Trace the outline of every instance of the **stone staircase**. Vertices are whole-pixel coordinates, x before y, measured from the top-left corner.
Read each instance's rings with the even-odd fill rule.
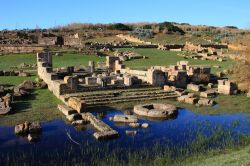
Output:
[[[71,94],[63,97],[66,102],[69,97],[76,97],[81,100],[85,102],[86,104],[90,106],[99,105],[103,105],[120,103],[138,101],[156,100],[165,99],[176,98],[179,96],[174,92],[168,92],[164,91],[160,88],[149,88],[145,89],[132,89],[111,91],[106,91],[108,92],[103,91],[98,93],[85,93]]]

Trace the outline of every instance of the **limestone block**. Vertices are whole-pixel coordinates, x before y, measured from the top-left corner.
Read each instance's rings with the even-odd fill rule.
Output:
[[[213,90],[206,90],[208,91],[202,92],[200,93],[200,97],[208,98],[211,97],[209,98],[214,98],[216,96],[217,92]]]
[[[63,114],[67,116],[73,114],[77,113],[77,111],[63,104],[59,104],[58,107],[58,108]]]
[[[15,126],[15,134],[20,135],[27,134],[29,130],[29,124],[30,123],[26,122],[22,124],[20,124]]]
[[[129,123],[129,126],[133,128],[139,128],[140,126],[140,124],[138,123]]]
[[[189,97],[191,98],[185,98],[185,103],[192,104],[196,104],[198,102],[198,98],[194,97]]]
[[[201,86],[200,85],[192,84],[188,84],[187,87],[188,90],[193,90],[191,91],[199,92],[201,90]]]
[[[79,113],[85,112],[84,111],[85,106],[86,108],[86,103],[78,98],[74,97],[70,97],[67,103],[69,107],[73,108],[75,110]]]
[[[172,86],[165,85],[164,87],[164,91],[170,92],[175,91],[176,91],[176,87]]]
[[[204,106],[212,106],[216,103],[214,101],[209,99],[201,98],[198,102],[199,105]]]
[[[117,131],[113,130],[109,130],[109,131],[100,132],[96,132],[92,135],[98,140],[103,139],[108,139],[115,138],[119,136],[119,133]]]
[[[208,88],[213,88],[214,86],[214,84],[212,83],[208,83]]]
[[[113,121],[115,122],[126,123],[135,123],[139,120],[138,119],[136,116],[132,115],[116,115],[113,117]]]

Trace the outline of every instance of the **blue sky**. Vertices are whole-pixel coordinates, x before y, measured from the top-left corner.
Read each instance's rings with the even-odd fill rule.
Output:
[[[233,25],[242,28],[250,28],[250,0],[209,0],[205,1],[199,0],[170,0],[172,1],[164,0],[1,0],[0,17],[0,29],[11,29],[34,28],[37,26],[41,28],[53,27],[57,25],[66,25],[70,23],[77,22],[100,23],[129,22],[155,22],[172,21],[182,23],[188,23],[198,25],[207,25],[220,26]]]

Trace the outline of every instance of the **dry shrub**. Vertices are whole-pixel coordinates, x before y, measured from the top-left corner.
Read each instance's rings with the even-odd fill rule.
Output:
[[[248,46],[248,51],[246,51],[246,53],[245,60],[238,61],[234,67],[233,70],[233,75],[232,75],[234,79],[238,85],[238,88],[243,91],[247,91],[246,92],[250,90],[250,50]]]

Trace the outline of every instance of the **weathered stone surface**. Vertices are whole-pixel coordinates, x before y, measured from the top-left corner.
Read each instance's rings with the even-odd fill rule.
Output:
[[[200,97],[208,98],[212,98],[216,97],[217,93],[215,90],[208,90],[200,93]]]
[[[183,91],[175,91],[175,93],[179,96],[181,96],[185,94],[185,92]]]
[[[15,126],[15,134],[20,135],[24,135],[28,133],[29,131],[29,122],[24,122],[26,123],[20,124]]]
[[[135,123],[139,120],[138,119],[136,116],[132,115],[116,115],[113,117],[113,121],[116,122],[117,122],[120,123],[118,122],[123,123]]]
[[[140,126],[143,128],[148,128],[149,126],[149,124],[148,123],[144,123]]]
[[[178,96],[177,101],[182,102],[186,101],[185,100],[186,97],[187,99],[187,95],[183,95],[179,97]]]
[[[202,106],[212,106],[216,103],[214,101],[209,99],[204,98],[200,98],[202,99],[199,99],[198,104]]]
[[[59,104],[58,107],[59,110],[66,116],[77,113],[77,111],[63,104]]]
[[[188,92],[187,97],[193,98],[197,96],[193,93],[189,93]]]
[[[208,88],[213,88],[214,86],[214,84],[212,83],[208,83]]]
[[[140,123],[129,123],[129,126],[135,128],[139,128],[140,127]]]
[[[196,104],[198,102],[198,98],[192,93],[187,94],[189,95],[184,95],[177,98],[178,101],[180,102],[184,102],[190,104]]]
[[[176,91],[176,87],[172,86],[165,85],[164,87],[164,91],[170,92],[175,91]]]
[[[16,86],[18,87],[14,87],[14,97],[18,97],[28,95],[31,93],[29,92],[23,87]]]
[[[119,135],[119,133],[118,132],[114,130],[102,121],[101,120],[96,118],[93,114],[88,112],[89,113],[83,113],[81,114],[83,119],[84,120],[89,121],[92,126],[93,124],[93,128],[94,127],[99,131],[95,133],[94,134],[93,136],[97,139],[104,139],[118,137]]]
[[[237,88],[235,84],[231,81],[227,80],[218,80],[218,93],[227,95],[231,95],[234,94],[235,90],[237,90]]]
[[[30,90],[34,89],[35,84],[34,83],[34,82],[30,80],[26,80],[21,84],[19,86],[20,88],[24,88],[26,90]]]
[[[199,92],[201,90],[201,86],[200,85],[192,84],[188,84],[187,87],[188,90],[193,90],[191,91]]]
[[[0,115],[4,115],[9,113],[11,111],[11,107],[6,107],[2,106],[4,105],[4,102],[0,102]]]
[[[185,101],[186,103],[191,104],[195,104],[199,101],[198,100],[195,96],[195,98],[191,97],[192,98],[186,98]]]
[[[134,106],[134,112],[139,115],[154,118],[166,118],[177,113],[177,109],[176,107],[172,105],[166,104],[152,103],[154,104],[146,104],[138,105]]]
[[[73,108],[75,110],[79,113],[85,112],[84,111],[86,105],[85,102],[81,100],[78,98],[74,97],[70,97],[67,103],[69,107]]]
[[[96,132],[92,135],[98,140],[105,139],[109,139],[118,137],[119,135],[120,134],[116,131],[114,130],[110,130],[108,131],[100,132]]]

